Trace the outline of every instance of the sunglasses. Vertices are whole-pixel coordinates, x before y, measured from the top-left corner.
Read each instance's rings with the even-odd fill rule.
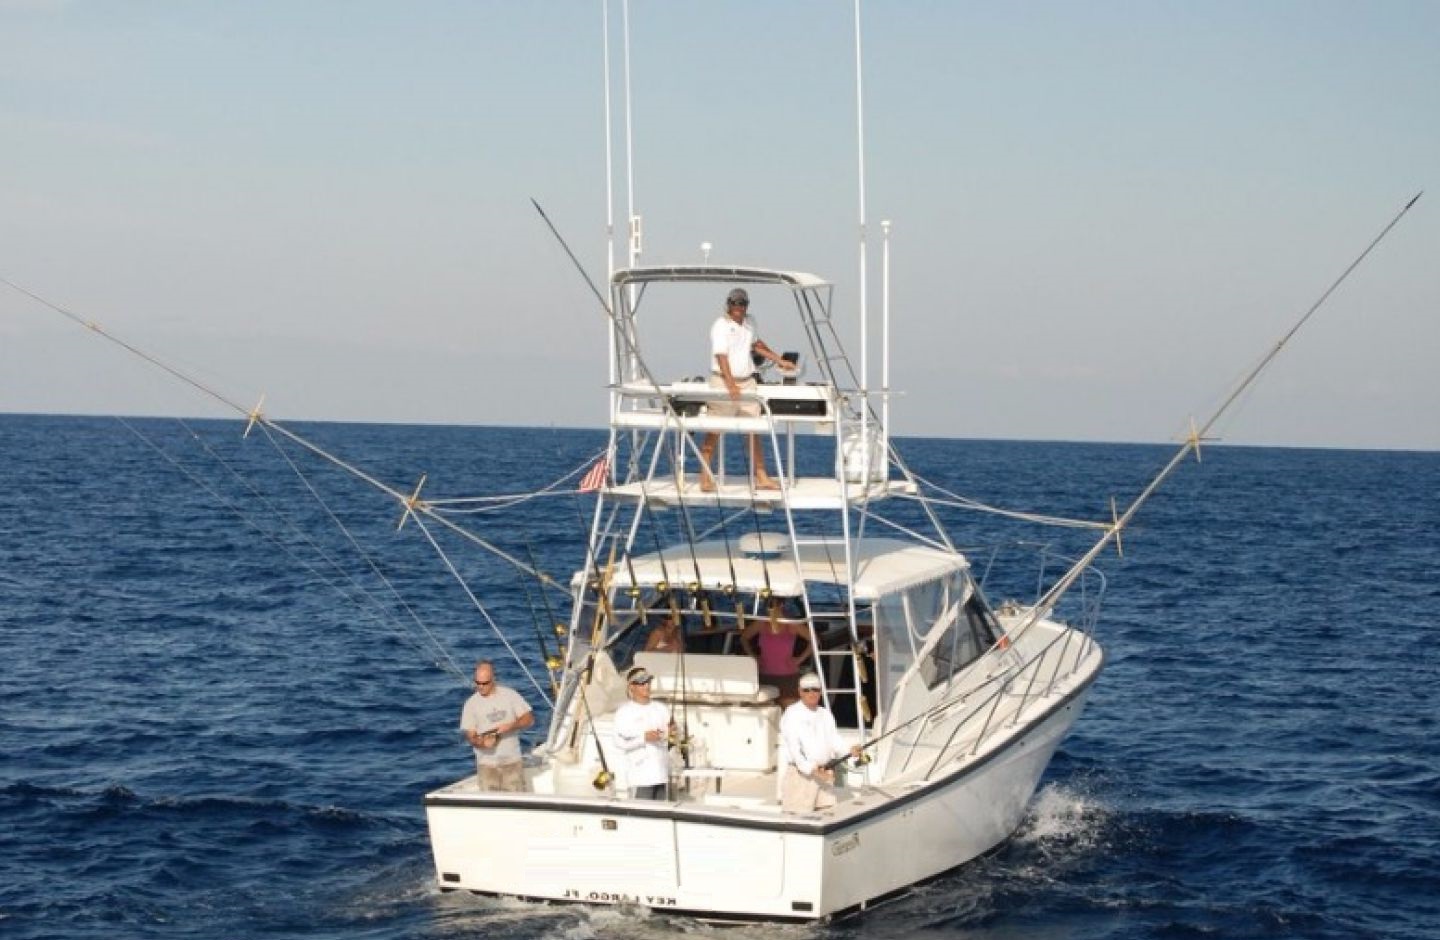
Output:
[[[732,307],[748,308],[749,304],[748,300],[744,301],[733,301],[728,304]]]

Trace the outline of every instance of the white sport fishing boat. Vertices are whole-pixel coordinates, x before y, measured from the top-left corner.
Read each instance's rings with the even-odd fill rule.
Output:
[[[611,273],[607,297],[594,290],[609,319],[609,441],[593,485],[597,500],[582,569],[571,578],[566,650],[550,662],[554,703],[544,741],[525,758],[525,793],[485,792],[471,776],[425,796],[439,886],[527,899],[647,907],[714,920],[821,921],[874,904],[986,853],[1016,830],[1051,756],[1079,714],[1105,658],[1091,635],[1104,581],[1088,568],[1098,547],[1034,601],[992,607],[970,562],[941,525],[937,493],[911,472],[889,441],[888,301],[879,388],[869,388],[867,348],[855,369],[840,340],[829,282],[808,273],[729,266],[702,266],[643,267],[638,264],[641,225],[631,210],[629,267]],[[787,813],[780,798],[787,763],[779,729],[790,682],[765,682],[742,634],[768,625],[801,641],[843,744],[861,755],[839,765],[834,808]],[[702,338],[696,310],[721,312],[729,290],[754,291],[771,338],[793,337],[807,382],[788,369],[744,394],[753,417],[713,405],[731,396],[702,378],[674,379],[651,370],[678,334]],[[627,700],[627,671],[644,666],[673,725],[668,799],[636,799],[617,738],[615,713]],[[709,480],[696,435],[760,440],[779,488],[747,471],[726,475],[723,443]],[[680,624],[671,652],[646,651],[646,639],[660,619]],[[863,237],[860,292],[847,328],[868,336]],[[794,309],[791,324],[777,325],[774,310]],[[858,93],[859,9],[855,6]],[[861,231],[865,222],[861,152]]]
[[[1105,584],[1092,565],[1168,478],[1319,307],[1419,199],[1416,195],[1183,444],[1127,508],[1102,524],[1092,547],[1047,583],[1042,567],[1035,598],[991,605],[981,576],[941,523],[958,499],[914,474],[889,440],[889,341],[882,348],[880,383],[870,387],[865,349],[855,369],[838,336],[830,283],[808,274],[754,267],[637,265],[639,218],[631,214],[631,260],[598,295],[609,319],[608,446],[587,486],[597,497],[582,566],[570,580],[564,652],[547,660],[553,701],[543,741],[524,757],[524,792],[487,792],[473,775],[425,795],[425,805],[440,888],[547,901],[638,906],[721,921],[820,921],[862,910],[999,846],[1020,825],[1047,764],[1083,708],[1105,659],[1092,634]],[[755,293],[760,310],[794,309],[789,327],[767,320],[770,338],[794,337],[808,374],[777,373],[743,394],[755,415],[713,406],[731,396],[702,379],[671,379],[652,370],[680,311],[695,334],[696,310],[714,309],[736,287]],[[838,726],[840,772],[833,808],[787,811],[779,798],[786,769],[780,727],[785,683],[765,681],[746,648],[746,629],[791,630]],[[269,418],[259,404],[249,409],[88,320],[7,281],[8,285],[231,408],[278,447],[287,442],[373,486],[402,507],[401,522],[439,523],[534,576],[540,572],[447,518],[444,505],[391,486]],[[619,752],[615,713],[627,699],[626,672],[643,666],[674,728],[665,799],[637,799]],[[702,473],[698,435],[757,436],[779,486],[757,486],[748,469],[727,473],[724,448],[713,455],[714,480]],[[679,624],[665,651],[646,648],[650,632],[661,619]],[[855,332],[868,337],[863,239]]]
[[[1104,662],[1089,632],[1102,590],[1092,585],[1075,624],[1051,616],[1058,593],[1031,605],[991,606],[970,563],[939,525],[928,490],[894,451],[832,328],[830,285],[813,275],[756,268],[655,267],[621,270],[613,276],[609,447],[584,569],[574,574],[568,639],[549,731],[525,763],[529,793],[481,793],[473,776],[426,795],[425,802],[440,887],[532,899],[645,906],[716,920],[816,921],[859,910],[984,854],[1016,830],[1051,756],[1077,717]],[[793,306],[815,375],[805,383],[784,376],[755,388],[760,417],[713,416],[709,404],[728,395],[697,379],[659,383],[645,366],[647,315],[668,289],[697,297],[696,283],[717,306],[736,285],[766,297],[765,310]],[[847,762],[834,810],[787,814],[781,807],[780,688],[764,684],[740,640],[745,624],[776,609],[800,627],[844,742],[861,747],[868,763]],[[679,731],[672,753],[670,800],[632,799],[614,729],[615,709],[626,701],[625,673],[638,664],[653,674],[653,697],[667,706]],[[760,435],[781,487],[759,490],[748,472],[717,474],[713,491],[702,487],[695,434]],[[668,616],[683,624],[683,653],[644,651],[648,631]],[[802,435],[820,435],[820,447],[796,447]]]

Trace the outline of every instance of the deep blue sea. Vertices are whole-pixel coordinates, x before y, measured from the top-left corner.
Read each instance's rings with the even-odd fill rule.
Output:
[[[1054,760],[1021,830],[995,853],[860,919],[821,928],[719,928],[626,912],[537,906],[439,892],[433,884],[421,795],[468,772],[469,759],[454,730],[466,689],[452,670],[504,648],[416,525],[397,531],[398,507],[290,445],[278,448],[259,431],[242,440],[242,423],[0,416],[0,938],[558,938],[691,936],[857,938],[1440,938],[1440,454],[1212,447],[1169,482],[1102,566],[1110,582],[1098,635],[1110,658],[1085,714]],[[533,492],[585,464],[604,444],[597,431],[305,424],[297,430],[403,493],[427,473],[426,497]],[[1099,519],[1138,490],[1171,453],[1160,446],[918,440],[900,442],[916,471],[962,494],[1000,505]],[[584,505],[568,496],[539,499],[465,520],[494,544],[563,578],[581,563]],[[521,654],[533,659],[546,620],[532,581],[442,531],[435,539]],[[962,544],[1044,538],[1075,551],[1077,537],[951,511]]]

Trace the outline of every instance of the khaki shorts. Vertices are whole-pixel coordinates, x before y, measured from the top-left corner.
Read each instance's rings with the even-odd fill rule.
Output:
[[[527,788],[521,760],[510,763],[497,765],[477,764],[479,790],[487,792],[526,792]]]
[[[806,813],[816,810],[827,810],[836,806],[837,801],[833,788],[801,773],[792,765],[787,765],[782,783],[781,796],[782,811],[789,813]]]
[[[708,378],[708,384],[710,388],[727,394],[726,398],[708,401],[706,414],[712,417],[758,417],[761,413],[760,402],[753,400],[738,402],[728,397],[728,393],[723,376],[713,373]],[[742,395],[755,392],[757,381],[753,375],[743,379],[738,379],[736,383]]]

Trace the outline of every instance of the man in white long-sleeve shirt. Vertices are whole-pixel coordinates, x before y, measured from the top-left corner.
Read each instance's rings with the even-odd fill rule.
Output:
[[[790,705],[783,714],[780,723],[781,744],[787,764],[781,790],[782,809],[786,812],[802,813],[833,808],[837,803],[834,791],[835,771],[826,764],[848,752],[852,757],[860,757],[860,748],[854,745],[848,748],[838,734],[837,726],[831,713],[821,705],[821,681],[817,674],[809,673],[799,679],[800,700]]]
[[[668,742],[673,723],[669,710],[662,704],[651,701],[651,674],[642,667],[636,667],[627,672],[627,694],[630,700],[617,709],[613,723],[617,745],[624,754],[627,762],[627,779],[635,799],[664,800],[668,798],[669,770]]]

